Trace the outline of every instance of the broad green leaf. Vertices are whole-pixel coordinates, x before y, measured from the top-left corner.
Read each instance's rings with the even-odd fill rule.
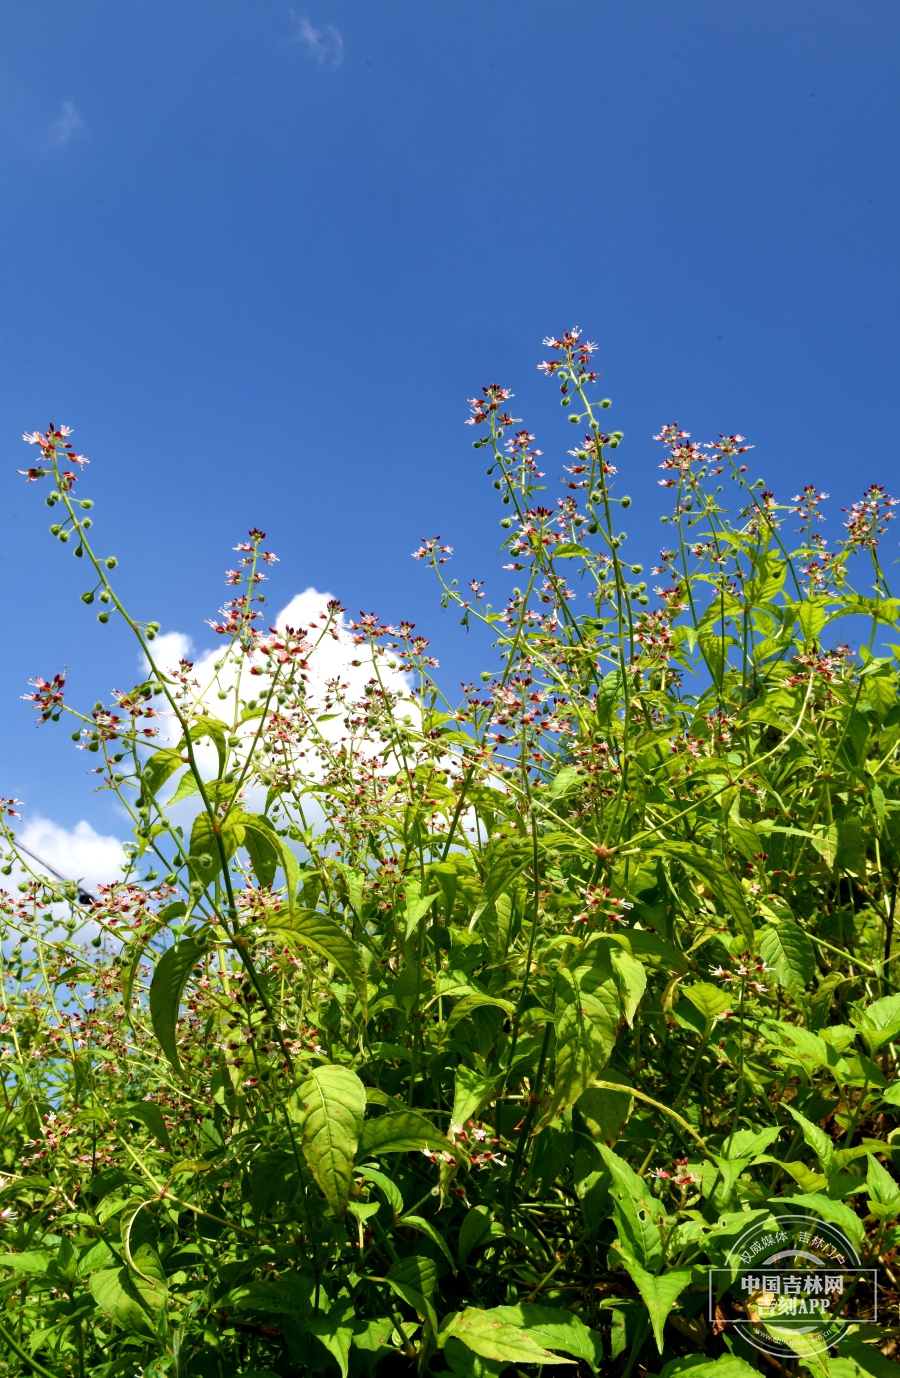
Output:
[[[213,881],[222,868],[222,851],[227,863],[243,840],[243,828],[230,818],[221,824],[214,822],[204,809],[195,818],[192,826],[188,864],[192,876],[206,887]]]
[[[275,833],[270,822],[262,815],[253,815],[242,812],[238,818],[244,829],[243,844],[249,854],[254,873],[260,885],[270,887],[273,883],[281,857],[280,840]]]
[[[495,1075],[485,1076],[460,1062],[456,1072],[454,1099],[450,1125],[457,1130],[466,1128],[469,1120],[478,1118],[480,1112],[491,1099],[498,1080]]]
[[[445,1255],[453,1271],[456,1272],[456,1266],[451,1252],[444,1236],[431,1222],[416,1214],[402,1216],[397,1223],[405,1227],[409,1227],[418,1230],[432,1240]]]
[[[541,1123],[547,1124],[553,1116],[576,1102],[595,1076],[605,1067],[615,1044],[621,1012],[620,998],[614,978],[601,979],[604,971],[596,966],[584,966],[573,970],[563,967],[558,968],[555,981],[555,997],[556,1062],[553,1103]]]
[[[726,1352],[716,1359],[708,1360],[696,1353],[673,1361],[663,1367],[660,1378],[679,1378],[690,1373],[691,1378],[759,1378],[759,1370],[737,1356]]]
[[[681,986],[682,995],[703,1015],[707,1037],[711,1030],[715,1020],[731,1007],[731,998],[723,989],[708,982],[698,982],[688,986]]]
[[[285,1190],[286,1183],[296,1162],[293,1154],[285,1149],[276,1149],[261,1151],[253,1160],[251,1172],[251,1187],[250,1196],[252,1217],[256,1227],[275,1200],[280,1199]]]
[[[358,946],[334,921],[314,909],[296,908],[292,914],[283,910],[277,913],[267,912],[264,921],[268,929],[292,938],[297,942],[310,948],[338,968],[354,987],[360,1000],[364,1018],[366,1011],[367,986]]]
[[[561,798],[583,786],[585,777],[583,772],[577,767],[569,765],[563,767],[552,781],[549,791],[550,797],[555,800]]]
[[[216,747],[218,758],[218,775],[220,779],[226,774],[227,752],[227,741],[231,731],[226,724],[211,715],[206,715],[195,719],[190,723],[188,731],[192,744],[208,736]]]
[[[792,920],[783,920],[776,925],[766,925],[759,936],[759,952],[765,963],[770,966],[775,980],[792,994],[800,996],[816,974],[816,965],[813,947],[806,933]]]
[[[361,1170],[356,1170],[355,1174],[377,1186],[385,1196],[393,1212],[395,1219],[404,1212],[404,1201],[400,1191],[393,1179],[376,1170],[368,1168]]]
[[[796,616],[807,642],[816,640],[825,624],[828,602],[826,598],[812,598],[801,601],[795,607]]]
[[[183,775],[174,792],[167,802],[165,806],[168,809],[181,802],[185,799],[200,792],[197,777],[189,769]]]
[[[433,1259],[422,1255],[408,1255],[392,1266],[387,1276],[393,1281],[400,1282],[414,1288],[422,1295],[429,1298],[433,1295],[437,1284],[437,1267]]]
[[[154,796],[170,776],[185,764],[185,759],[179,750],[165,748],[152,754],[142,765],[140,775],[141,791],[145,799]]]
[[[532,1303],[522,1303],[517,1305],[499,1306],[493,1309],[497,1320],[521,1328],[537,1343],[550,1350],[559,1350],[585,1362],[594,1372],[598,1372],[603,1358],[603,1347],[600,1335],[588,1328],[580,1318],[562,1308],[537,1305]]]
[[[142,1122],[161,1145],[164,1149],[169,1149],[172,1143],[161,1111],[158,1105],[151,1101],[140,1101],[131,1104],[117,1113],[116,1118]]]
[[[125,1330],[147,1337],[152,1336],[153,1329],[147,1309],[140,1299],[133,1284],[127,1268],[121,1267],[102,1270],[93,1274],[89,1282],[90,1292],[101,1309]]]
[[[633,1099],[626,1088],[620,1092],[598,1087],[589,1087],[581,1094],[575,1105],[585,1122],[592,1138],[610,1148],[615,1145],[632,1110]],[[617,1076],[607,1072],[604,1079],[618,1080]]]
[[[425,1117],[414,1111],[393,1112],[365,1122],[359,1146],[360,1157],[389,1153],[427,1151],[450,1153],[456,1161],[464,1161],[467,1155],[461,1146],[453,1143],[442,1135]]]
[[[634,1015],[646,989],[646,974],[643,965],[621,947],[613,946],[610,952],[615,982],[618,989],[627,1024],[632,1027]]]
[[[598,1149],[611,1175],[610,1195],[621,1251],[652,1272],[662,1262],[663,1252],[660,1226],[667,1216],[660,1202],[652,1194],[649,1187],[626,1162],[603,1144],[597,1144]]]
[[[774,1198],[769,1203],[775,1207],[782,1204],[797,1205],[817,1214],[826,1220],[839,1226],[858,1250],[863,1238],[863,1223],[853,1210],[841,1202],[832,1200],[828,1196],[816,1194],[803,1194],[788,1197]]]
[[[182,995],[189,976],[197,964],[206,955],[207,947],[191,939],[186,939],[164,951],[156,966],[149,993],[149,1006],[153,1030],[165,1054],[177,1072],[181,1073],[181,1066],[177,1047],[176,1026]]]
[[[736,920],[745,940],[751,948],[755,947],[755,932],[741,887],[727,868],[721,857],[692,843],[676,841],[660,841],[647,848],[647,854],[666,857],[676,860],[703,880],[715,897],[719,899]]]
[[[41,1274],[45,1273],[54,1260],[54,1256],[50,1253],[45,1251],[24,1251],[20,1253],[10,1253],[0,1254],[0,1268],[6,1268],[26,1273]]]
[[[458,1242],[458,1253],[461,1264],[465,1264],[470,1252],[484,1238],[488,1235],[491,1224],[491,1218],[489,1208],[485,1205],[477,1205],[469,1210],[463,1220],[460,1230]]]
[[[813,1151],[826,1175],[830,1174],[834,1167],[834,1144],[828,1135],[817,1125],[811,1122],[788,1103],[784,1107],[792,1117],[800,1128],[807,1144]]]
[[[446,1022],[446,1028],[449,1033],[463,1018],[467,1017],[475,1010],[479,1008],[490,1007],[500,1008],[507,1015],[512,1015],[515,1011],[515,1006],[509,1001],[486,994],[476,993],[464,997],[458,1001]]]
[[[539,1343],[521,1326],[497,1318],[497,1307],[491,1310],[469,1307],[459,1314],[440,1332],[439,1341],[443,1346],[451,1336],[457,1338],[476,1353],[487,1359],[503,1361],[512,1364],[534,1363],[539,1364],[566,1363],[570,1361],[553,1354]]]
[[[875,1001],[859,1014],[851,1017],[866,1043],[871,1056],[886,1043],[894,1040],[900,1031],[900,994],[893,994]]]
[[[343,1066],[327,1064],[315,1068],[296,1093],[301,1136],[301,1147],[312,1174],[335,1214],[343,1219],[348,1199],[353,1161],[363,1128],[366,1102],[364,1086],[356,1074]]]
[[[886,1169],[870,1154],[868,1158],[867,1183],[869,1209],[876,1218],[886,1222],[895,1219],[900,1213],[900,1186]]]
[[[663,1352],[663,1333],[665,1322],[681,1292],[690,1284],[692,1276],[691,1270],[675,1270],[659,1275],[650,1274],[634,1260],[623,1253],[623,1262],[639,1291],[646,1307],[659,1353]]]
[[[352,1340],[355,1320],[354,1308],[350,1302],[345,1302],[338,1306],[334,1307],[326,1315],[318,1314],[307,1319],[304,1325],[309,1333],[317,1337],[337,1362],[342,1378],[347,1378],[349,1353]]]

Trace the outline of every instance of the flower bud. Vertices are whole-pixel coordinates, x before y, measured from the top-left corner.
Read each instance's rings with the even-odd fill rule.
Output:
[[[86,604],[91,604],[94,600],[94,591],[87,591],[81,595],[81,600]]]
[[[54,524],[49,527],[50,534],[57,537],[61,529],[59,524]]]
[[[631,504],[632,500],[630,496],[626,495],[620,499],[620,504],[622,508],[628,508]]]
[[[568,417],[570,423],[574,424],[578,424],[582,419],[579,414],[573,414]]]
[[[82,558],[83,556],[83,547],[80,543],[73,552],[75,557]]]
[[[601,401],[600,404],[601,408],[606,409],[611,406],[611,399],[607,398]]]
[[[71,734],[71,739],[74,743],[80,741],[81,735],[80,731],[76,731]]]
[[[63,530],[58,530],[58,539],[63,543],[68,542],[70,535],[69,531]]]
[[[103,624],[108,623],[109,619],[109,613],[104,611],[98,614],[98,621]]]
[[[81,508],[85,510],[92,508],[93,504],[93,500],[89,499],[81,499],[80,504]]]
[[[116,567],[117,563],[117,559],[114,557],[108,557],[105,563],[107,569],[112,569]]]
[[[511,517],[504,517],[500,522],[501,527],[508,529],[511,525]]]

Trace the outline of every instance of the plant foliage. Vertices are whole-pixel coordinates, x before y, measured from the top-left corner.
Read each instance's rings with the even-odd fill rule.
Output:
[[[875,484],[850,511],[843,540],[830,550],[817,529],[824,496],[811,486],[785,506],[748,477],[741,436],[700,447],[672,425],[662,430],[664,484],[675,500],[654,594],[628,557],[613,458],[622,436],[604,431],[588,344],[571,331],[543,364],[579,437],[564,467],[562,499],[546,506],[535,438],[508,413],[509,392],[488,386],[469,416],[503,506],[505,566],[518,581],[502,608],[447,576],[450,548],[430,539],[415,553],[439,578],[443,605],[491,628],[499,663],[453,704],[445,700],[425,638],[367,615],[347,626],[336,602],[307,626],[263,629],[264,533],[251,530],[215,628],[221,647],[208,682],[153,655],[157,625],[138,621],[123,607],[77,491],[82,465],[64,429],[32,434],[58,538],[91,574],[82,599],[133,628],[149,667],[143,682],[84,713],[66,703],[64,675],[32,684],[41,721],[70,717],[76,739],[134,822],[124,878],[93,895],[48,881],[16,845],[6,800],[8,861],[23,878],[2,900],[2,1371],[103,1378],[418,1371],[472,1378],[576,1362],[584,1374],[719,1369],[728,1378],[763,1362],[706,1319],[707,1274],[747,1225],[788,1204],[838,1223],[892,1285],[900,1192],[894,1172],[900,996],[893,939],[900,856],[898,648],[886,644],[900,615],[878,558],[894,502]],[[891,1332],[839,1362],[880,1374]],[[335,649],[354,658],[359,691],[333,670]],[[847,627],[860,642],[857,654],[836,640]]]

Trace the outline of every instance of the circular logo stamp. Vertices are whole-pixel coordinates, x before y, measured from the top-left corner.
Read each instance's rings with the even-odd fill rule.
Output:
[[[777,1357],[820,1354],[841,1340],[849,1324],[877,1323],[877,1269],[862,1269],[856,1250],[840,1227],[810,1215],[770,1215],[747,1229],[729,1251],[726,1267],[709,1269],[709,1320],[719,1326],[733,1326],[750,1345]]]

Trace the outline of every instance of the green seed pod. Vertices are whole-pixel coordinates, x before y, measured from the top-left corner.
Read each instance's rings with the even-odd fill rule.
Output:
[[[71,740],[74,742],[79,742],[81,738],[81,734],[79,730],[71,734]]]
[[[578,424],[582,419],[579,414],[573,414],[568,417],[570,423],[574,424]]]
[[[50,534],[57,537],[61,529],[59,524],[54,524],[49,527]]]
[[[91,946],[95,948],[99,948],[102,944],[102,938],[98,933],[91,941]]]
[[[568,407],[571,402],[571,397],[566,396],[561,399],[561,405],[564,407]]]
[[[94,591],[86,591],[80,596],[82,601],[86,604],[91,604],[94,600]]]
[[[82,520],[81,526],[84,530],[88,530],[92,526],[92,522],[90,518],[86,518]]]
[[[87,510],[93,507],[93,500],[89,499],[83,499],[80,501],[80,505],[83,510]]]
[[[611,399],[607,398],[601,401],[600,404],[601,408],[605,409],[609,408],[612,404]]]
[[[632,500],[630,496],[626,495],[620,499],[620,503],[621,507],[627,509],[631,504]]]
[[[501,480],[494,479],[493,483],[493,487],[498,491],[502,488],[502,484]]]
[[[483,682],[489,682],[492,677],[490,672],[485,671],[481,673],[480,677]]]
[[[649,601],[647,595],[642,595],[638,597],[637,601],[640,605],[645,606],[647,605]]]
[[[109,619],[109,613],[104,611],[98,614],[98,621],[103,624],[108,623]]]
[[[83,558],[83,548],[80,543],[73,552],[75,557],[79,558]]]
[[[114,557],[108,557],[105,563],[107,569],[112,569],[116,567],[117,563],[117,559]]]
[[[504,517],[500,522],[501,528],[508,529],[511,525],[511,517]]]
[[[631,565],[631,572],[635,574],[640,574],[643,570],[643,565],[639,563]]]
[[[70,537],[70,532],[63,530],[58,530],[58,539],[63,543],[67,543]]]

